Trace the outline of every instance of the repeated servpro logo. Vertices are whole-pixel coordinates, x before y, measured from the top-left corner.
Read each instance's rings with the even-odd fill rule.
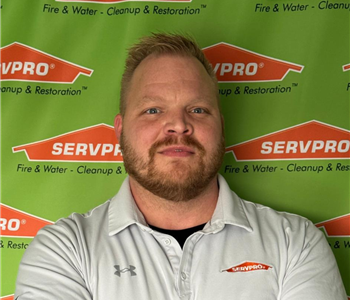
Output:
[[[1,300],[13,300],[14,298],[14,294],[10,295],[8,295],[0,297]]]
[[[343,71],[346,72],[344,71],[349,71],[350,69],[350,64],[345,65],[343,67]]]
[[[226,152],[232,152],[237,161],[257,161],[266,160],[323,159],[350,159],[350,131],[334,126],[314,120],[259,137],[248,141],[227,147]]]
[[[114,129],[112,126],[104,124],[100,124],[89,127],[70,132],[54,137],[48,139],[42,140],[27,144],[14,147],[12,149],[14,153],[21,151],[25,152],[29,161],[59,161],[82,162],[122,162],[123,160],[119,144],[115,135]]]
[[[341,216],[328,220],[315,224],[318,228],[324,228],[325,232],[328,237],[350,237],[350,214],[346,214],[346,215]]]
[[[44,219],[30,214],[14,208],[4,204],[0,203],[1,212],[0,223],[0,236],[7,237],[34,237],[41,228],[45,226],[54,223]]]
[[[291,71],[301,73],[304,67],[300,65],[284,61],[253,52],[227,43],[222,42],[202,49],[205,55],[212,65],[215,73],[219,82],[252,82],[275,81],[282,81],[287,74]]]
[[[93,70],[83,67],[48,54],[36,49],[20,43],[16,42],[1,48],[1,59],[0,63],[1,77],[1,81],[29,81],[38,82],[61,83],[73,83],[81,74],[90,77],[93,72]]]
[[[262,270],[267,270],[273,267],[270,266],[262,263],[252,262],[247,261],[245,262],[240,264],[232,267],[223,271],[234,273],[239,272],[248,272]]]
[[[345,65],[342,67],[344,72],[349,71],[350,69],[350,63],[346,65]],[[350,89],[350,81],[347,85],[347,91],[349,91]]]
[[[131,2],[129,1],[138,2],[180,2],[178,3],[185,2],[192,2],[192,0],[55,0],[58,2],[80,2],[99,3],[114,3]]]

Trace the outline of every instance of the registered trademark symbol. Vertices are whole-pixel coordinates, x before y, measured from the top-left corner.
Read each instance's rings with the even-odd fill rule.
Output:
[[[21,222],[22,225],[26,224],[26,220],[24,219],[22,219]]]
[[[54,69],[55,68],[55,64],[53,63],[51,64],[50,65],[50,69]]]
[[[259,68],[263,68],[264,67],[264,63],[259,63]]]

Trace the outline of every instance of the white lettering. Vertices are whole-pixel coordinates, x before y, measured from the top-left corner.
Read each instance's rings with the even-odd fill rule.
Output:
[[[350,148],[350,141],[348,140],[343,140],[339,142],[338,146],[337,150],[338,148],[338,152],[343,153],[348,152]],[[343,145],[345,145],[345,148],[343,148]]]
[[[120,153],[122,156],[122,153],[120,149],[120,145],[118,144],[115,145],[114,156],[116,156]]]
[[[228,73],[228,72],[232,71],[232,66],[233,68],[232,64],[228,63],[222,63],[220,74],[221,77],[222,75],[223,77],[224,73]]]
[[[114,146],[111,144],[103,144],[101,152],[102,157],[103,155],[104,157],[106,153],[110,153],[114,151],[113,150]]]
[[[41,62],[41,63],[36,64],[33,62],[27,62],[15,61],[13,62],[7,62],[9,63],[2,62],[0,66],[1,68],[1,74],[4,75],[8,74],[10,71],[10,74],[14,74],[18,72],[20,72],[24,75],[32,75],[45,76],[48,74],[49,70],[49,64]]]
[[[313,144],[311,152],[314,153],[318,150],[320,150],[324,148],[324,142],[319,140],[317,140],[313,142]]]
[[[308,141],[305,147],[304,142],[305,141],[301,141],[299,142],[300,144],[300,152],[303,153],[307,153],[308,150],[312,142],[313,141]]]
[[[93,144],[89,144],[90,153],[92,156],[96,156],[101,146],[101,144],[97,144],[95,149],[93,148]]]
[[[350,148],[350,140],[340,140],[342,141],[328,140],[324,141],[320,140],[309,140],[307,141],[277,141],[273,142],[271,141],[267,141],[262,143],[260,153],[263,154],[269,154],[300,153],[315,153],[320,152],[327,153],[332,152],[344,153],[349,152]]]
[[[0,226],[1,230],[17,231],[19,229],[20,225],[20,220],[16,219],[12,219],[8,220],[4,218],[0,218]]]
[[[289,152],[296,153],[297,153],[297,149],[298,143],[297,141],[288,141],[287,144],[286,149],[286,153],[291,153]]]
[[[336,153],[336,149],[337,141],[333,140],[329,140],[326,142],[325,151],[327,154],[330,151],[334,153],[335,151]]]
[[[5,226],[7,222],[7,220],[3,218],[0,218],[0,229],[2,230],[6,230],[6,227]]]
[[[245,75],[244,74],[244,69],[245,65],[242,63],[235,63],[234,66],[233,74],[234,76],[238,74],[241,76]]]
[[[272,151],[273,147],[272,149],[273,142],[264,142],[262,145],[262,149],[264,150],[259,151],[263,154],[268,154],[272,153]]]
[[[102,144],[100,143],[95,145],[91,143],[87,144],[88,143],[54,143],[52,147],[51,155],[66,155],[73,156],[71,155],[82,156],[99,156],[97,155],[105,156],[111,152],[114,156],[118,156],[118,154],[121,154],[120,145],[118,144]]]
[[[81,143],[77,143],[76,151],[75,153],[76,155],[80,155],[80,153],[83,155],[87,155],[87,151],[86,150],[88,149],[88,145],[86,144]]]
[[[21,62],[16,62],[18,61],[14,62],[13,61],[13,65],[11,70],[11,74],[13,74],[17,71],[20,71],[22,69],[23,65],[23,63]]]
[[[285,142],[283,141],[277,141],[276,143],[275,141],[274,153],[281,154],[285,152],[283,151]]]
[[[257,72],[258,68],[258,64],[256,63],[248,63],[245,69],[245,71],[246,75],[251,76],[255,75]]]
[[[36,74],[40,76],[44,76],[48,74],[49,69],[49,65],[45,63],[39,63],[36,68]]]
[[[2,74],[5,75],[9,72],[10,68],[11,68],[12,62],[9,62],[6,66],[6,64],[4,61],[1,65]]]
[[[23,69],[23,74],[27,74],[29,71],[29,74],[34,75],[34,73],[35,63],[31,62],[25,62]]]
[[[55,155],[60,155],[62,154],[62,150],[63,144],[61,143],[56,143],[53,145],[53,149],[52,154]]]
[[[74,155],[74,151],[75,143],[66,143],[64,149],[63,154],[66,155]]]
[[[252,62],[247,64],[241,63],[233,63],[235,64],[229,63],[217,63],[214,68],[214,71],[216,75],[219,71],[219,76],[223,76],[227,73],[232,73],[233,76],[244,76],[244,75],[248,76],[252,76],[256,74],[257,74],[258,68],[258,64]]]

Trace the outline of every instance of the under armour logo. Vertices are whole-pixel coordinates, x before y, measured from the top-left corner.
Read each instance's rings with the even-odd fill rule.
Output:
[[[125,268],[121,270],[120,271],[120,266],[118,265],[114,265],[114,267],[116,270],[116,272],[114,274],[120,277],[121,277],[121,273],[131,272],[130,273],[131,276],[136,276],[137,274],[133,271],[137,268],[131,265],[130,264],[129,268]]]

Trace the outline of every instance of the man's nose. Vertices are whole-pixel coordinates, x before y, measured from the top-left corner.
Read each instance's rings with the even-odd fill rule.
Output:
[[[186,114],[186,112],[171,112],[168,117],[166,121],[166,123],[164,127],[164,133],[167,135],[183,135],[181,134],[191,135],[193,132],[193,127],[190,121],[189,122],[189,118]]]

